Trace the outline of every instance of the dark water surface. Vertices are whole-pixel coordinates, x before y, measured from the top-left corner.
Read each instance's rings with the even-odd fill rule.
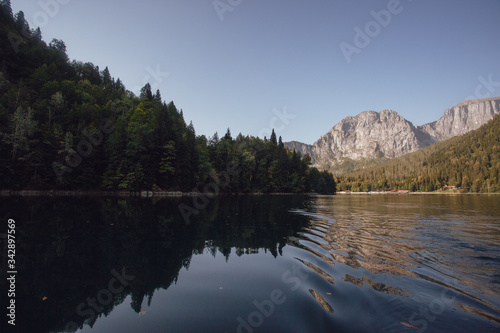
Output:
[[[1,233],[7,233],[7,219],[14,219],[16,224],[16,327],[5,326],[7,309],[2,317],[3,332],[246,332],[500,332],[500,196],[452,196],[426,195],[396,196],[353,196],[247,196],[214,198],[187,223],[178,209],[180,203],[193,206],[193,198],[154,200],[150,199],[86,198],[0,198]],[[3,310],[7,305],[7,241],[0,237],[3,261],[0,288]]]

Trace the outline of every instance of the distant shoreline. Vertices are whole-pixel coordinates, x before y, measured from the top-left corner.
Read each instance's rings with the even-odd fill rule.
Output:
[[[456,192],[416,192],[418,191],[412,192],[403,193],[397,192],[349,192],[341,191],[336,193],[336,194],[341,195],[500,195],[500,193],[490,193],[468,192],[464,193]]]

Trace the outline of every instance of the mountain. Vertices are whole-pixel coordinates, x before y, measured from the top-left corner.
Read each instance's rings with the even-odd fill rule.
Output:
[[[312,145],[304,144],[296,141],[285,143],[286,146],[302,153],[311,155],[313,165],[321,169],[326,169],[338,174],[378,164],[386,160],[399,157],[426,147],[436,142],[467,133],[478,128],[496,115],[500,113],[500,97],[486,99],[465,101],[445,111],[444,115],[437,121],[417,127],[393,110],[384,110],[380,112],[370,111],[363,112],[354,117],[346,117]]]
[[[420,150],[386,162],[374,167],[359,170],[338,176],[338,190],[364,191],[385,190],[397,189],[415,191],[432,191],[441,189],[446,186],[459,188],[463,192],[478,192],[487,193],[500,192],[500,114],[496,116],[481,127],[466,134],[442,141]]]
[[[418,127],[423,131],[429,134],[434,140],[439,141],[451,138],[452,137],[464,134],[477,129],[490,120],[497,114],[500,112],[500,97],[495,97],[495,98],[472,100],[465,101],[445,111],[444,115],[437,121]]]

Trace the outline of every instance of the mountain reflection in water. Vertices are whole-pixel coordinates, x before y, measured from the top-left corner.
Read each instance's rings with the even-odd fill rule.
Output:
[[[338,270],[345,272],[342,280],[359,287],[366,286],[380,292],[416,298],[427,292],[426,288],[415,288],[424,280],[445,288],[440,292],[448,297],[433,296],[429,303],[441,307],[446,300],[452,299],[454,307],[489,320],[492,327],[499,328],[500,300],[500,198],[496,196],[431,196],[406,197],[396,196],[321,196],[315,201],[315,205],[307,210],[297,209],[291,212],[310,217],[310,224],[299,237],[293,240],[293,245],[311,253],[332,265],[339,264],[346,265]],[[391,286],[387,281],[393,281],[397,286]],[[429,326],[430,320],[421,320]],[[436,312],[445,312],[437,307]]]
[[[210,204],[186,223],[178,209],[180,203],[192,204],[192,198],[140,199],[96,198],[2,198],[0,204],[3,219],[16,219],[16,254],[18,263],[16,332],[200,332],[288,332],[469,331],[500,330],[500,197],[473,196],[223,196],[209,200]],[[7,287],[2,276],[2,290]]]

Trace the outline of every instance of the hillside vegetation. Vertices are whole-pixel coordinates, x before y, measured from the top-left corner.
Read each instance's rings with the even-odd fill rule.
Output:
[[[172,102],[164,102],[159,90],[153,92],[149,83],[143,87],[139,97],[127,90],[121,81],[112,77],[107,66],[102,70],[91,62],[69,61],[64,41],[54,39],[48,45],[43,41],[41,29],[31,30],[22,12],[13,15],[9,0],[0,0],[0,189],[131,190],[161,190],[200,191],[209,184],[214,191],[214,184],[220,192],[304,192],[335,193],[335,184],[332,174],[309,167],[310,159],[286,148],[273,132],[272,137],[262,139],[240,134],[233,138],[229,129],[221,139],[216,132],[211,138],[196,134],[192,123],[186,124],[182,111]]]
[[[361,170],[338,176],[338,190],[367,191],[400,189],[414,191],[433,191],[441,189],[445,186],[456,186],[463,192],[480,192],[485,193],[500,192],[499,172],[500,168],[500,116],[497,116],[477,130],[461,136],[437,143],[418,151],[384,163],[378,166]]]

